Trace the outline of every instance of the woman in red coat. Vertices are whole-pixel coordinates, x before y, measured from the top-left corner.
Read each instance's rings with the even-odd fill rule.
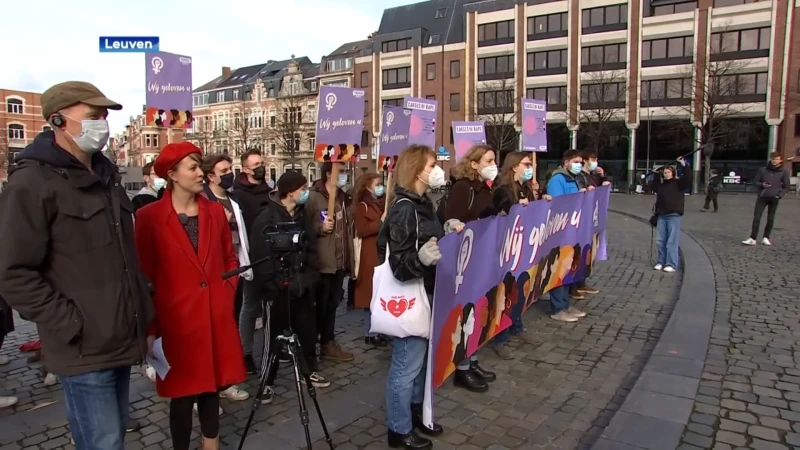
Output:
[[[228,220],[223,207],[202,197],[201,150],[190,143],[168,144],[161,152],[154,164],[155,173],[168,181],[163,198],[138,210],[136,220],[136,243],[143,270],[154,286],[155,318],[148,332],[148,343],[161,338],[165,356],[171,368],[165,378],[157,377],[156,384],[158,395],[170,398],[170,429],[175,450],[188,450],[191,436],[193,402],[197,401],[204,450],[219,449],[219,389],[242,381],[246,376],[239,334],[232,314],[237,278],[222,280],[222,273],[238,267],[238,260],[233,248]]]

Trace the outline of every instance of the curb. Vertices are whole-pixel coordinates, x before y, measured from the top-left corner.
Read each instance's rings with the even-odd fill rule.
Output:
[[[639,378],[621,406],[593,446],[592,450],[673,450],[678,447],[685,427],[688,423],[698,390],[710,339],[716,303],[716,287],[713,269],[706,253],[692,237],[682,231],[680,246],[684,271],[679,297],[665,329]],[[649,225],[647,218],[617,210],[608,210],[629,217]]]

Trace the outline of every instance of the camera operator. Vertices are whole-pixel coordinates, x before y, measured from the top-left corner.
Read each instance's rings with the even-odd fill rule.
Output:
[[[276,338],[291,327],[301,344],[303,356],[311,373],[310,378],[315,388],[328,387],[331,383],[316,372],[315,344],[316,336],[314,298],[314,286],[319,278],[316,266],[317,238],[304,206],[308,198],[307,180],[301,173],[290,171],[280,177],[277,190],[270,193],[270,201],[254,221],[250,235],[251,261],[255,262],[270,257],[266,261],[254,266],[254,287],[260,291],[262,297],[272,302],[269,323],[270,344],[269,349],[270,355],[280,352],[281,343]],[[290,249],[276,249],[275,242],[268,235],[272,233],[291,232],[278,225],[294,223],[296,234],[304,233],[305,239],[298,239]],[[274,394],[273,386],[279,366],[277,358],[268,376],[261,404],[271,403]],[[282,283],[287,276],[289,281],[288,287]]]

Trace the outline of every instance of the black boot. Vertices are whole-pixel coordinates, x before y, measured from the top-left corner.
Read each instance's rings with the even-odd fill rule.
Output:
[[[454,385],[457,387],[461,387],[473,392],[486,392],[489,388],[487,381],[478,374],[469,369],[465,370],[456,370],[454,378]]]
[[[439,425],[434,422],[432,427],[428,427],[424,424],[423,417],[423,409],[422,404],[411,404],[412,422],[413,426],[419,430],[423,434],[430,436],[440,436],[443,432],[443,428]]]
[[[425,438],[418,436],[413,430],[409,433],[404,435],[388,430],[388,435],[387,433],[389,447],[394,448],[416,449],[423,450],[431,449],[433,445],[431,441]]]
[[[477,361],[470,361],[470,369],[469,369],[472,373],[476,374],[482,378],[489,383],[496,381],[497,378],[495,373],[488,371],[484,369],[479,366]]]

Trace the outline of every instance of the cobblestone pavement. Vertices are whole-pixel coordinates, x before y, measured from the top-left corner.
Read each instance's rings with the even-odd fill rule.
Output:
[[[650,229],[635,220],[613,213],[609,218],[609,261],[600,263],[590,282],[602,291],[581,303],[590,316],[576,324],[558,324],[547,318],[542,301],[526,315],[527,326],[545,341],[539,348],[514,343],[514,360],[502,361],[489,349],[480,352],[484,367],[498,372],[498,379],[487,394],[474,394],[452,388],[450,382],[436,393],[435,415],[447,432],[436,441],[435,449],[476,449],[589,448],[618,409],[641,370],[667,322],[678,293],[680,275],[652,271],[649,262]],[[339,317],[339,338],[344,347],[357,355],[354,363],[322,364],[322,373],[333,380],[331,388],[320,390],[320,402],[337,449],[385,449],[384,386],[390,350],[368,348],[361,338],[363,314],[352,311]],[[59,386],[43,387],[38,368],[31,368],[17,349],[20,343],[36,338],[35,327],[25,322],[11,335],[1,354],[14,358],[10,365],[0,367],[0,389],[21,397],[18,407],[0,411],[0,450],[71,448]],[[305,443],[297,413],[296,400],[287,369],[282,369],[274,403],[260,408],[245,448],[298,449]],[[132,417],[138,419],[144,428],[127,436],[128,449],[170,449],[166,401],[155,394],[153,385],[137,372],[131,388]],[[252,403],[221,401],[225,413],[221,418],[221,434],[226,448],[235,448]],[[326,448],[316,416],[309,402],[314,448]],[[250,379],[239,387],[252,393],[258,380]]]
[[[781,202],[776,219],[776,227],[771,237],[774,246],[747,247],[740,243],[749,236],[755,195],[720,195],[720,213],[701,213],[702,196],[687,197],[682,229],[700,244],[711,260],[717,288],[716,311],[708,354],[690,422],[684,432],[681,450],[704,449],[729,450],[735,448],[749,448],[761,450],[777,450],[800,447],[800,338],[800,302],[798,295],[800,286],[796,275],[800,244],[800,237],[792,226],[800,211],[800,200],[791,195]],[[614,201],[612,208],[648,216],[653,198],[632,196],[625,201]],[[761,222],[762,232],[766,217]]]

